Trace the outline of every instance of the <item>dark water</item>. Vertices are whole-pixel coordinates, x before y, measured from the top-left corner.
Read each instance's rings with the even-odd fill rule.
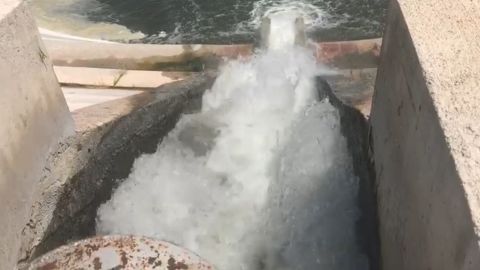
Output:
[[[256,0],[112,0],[96,0],[99,4],[96,8],[85,11],[85,15],[90,21],[114,23],[126,26],[133,31],[140,31],[148,36],[131,42],[166,43],[233,43],[252,42],[255,38],[255,32],[264,13],[272,9],[276,10],[289,9],[300,10],[310,17],[309,36],[316,40],[349,40],[378,37],[382,35],[385,10],[388,0]]]

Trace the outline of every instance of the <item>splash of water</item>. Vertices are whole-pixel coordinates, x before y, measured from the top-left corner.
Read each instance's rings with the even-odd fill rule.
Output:
[[[335,23],[328,20],[329,14],[323,9],[311,2],[313,1],[303,0],[261,0],[254,3],[254,7],[250,14],[250,24],[257,28],[259,27],[264,17],[269,17],[275,14],[295,14],[295,17],[299,17],[304,18],[305,24],[326,27],[330,27]]]
[[[173,242],[192,250],[222,269],[246,270],[267,269],[304,269],[355,270],[366,269],[367,262],[355,243],[355,222],[357,218],[356,197],[358,182],[352,171],[352,163],[348,154],[345,140],[340,133],[338,112],[327,100],[319,101],[313,78],[326,70],[317,64],[312,52],[295,46],[288,38],[276,38],[271,48],[248,59],[230,62],[224,67],[212,88],[204,94],[202,112],[183,116],[174,129],[160,144],[156,153],[143,156],[136,160],[131,174],[115,192],[111,200],[98,210],[97,230],[98,234],[133,234],[150,236]],[[272,21],[275,25],[279,20],[288,24],[297,17],[293,15],[277,17]],[[295,27],[287,27],[283,37],[295,36]]]

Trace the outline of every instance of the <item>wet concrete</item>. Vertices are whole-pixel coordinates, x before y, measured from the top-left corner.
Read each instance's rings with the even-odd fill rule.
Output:
[[[353,160],[353,167],[355,175],[359,178],[360,185],[358,197],[358,203],[361,213],[360,218],[357,223],[357,240],[362,250],[364,250],[369,260],[370,270],[380,270],[380,251],[379,246],[378,223],[375,184],[375,175],[373,158],[371,155],[369,137],[369,125],[364,115],[357,109],[348,105],[338,97],[336,93],[341,93],[341,91],[334,92],[325,79],[318,77],[316,81],[318,91],[320,98],[328,97],[331,104],[339,110],[342,135],[346,138],[348,150]]]

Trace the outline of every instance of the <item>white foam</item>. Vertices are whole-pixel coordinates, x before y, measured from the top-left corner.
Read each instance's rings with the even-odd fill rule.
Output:
[[[255,28],[257,28],[261,25],[263,17],[269,17],[278,13],[288,13],[295,14],[296,17],[301,17],[307,26],[313,28],[318,27],[327,28],[332,27],[338,24],[338,20],[335,21],[329,20],[330,15],[327,10],[321,8],[315,1],[309,0],[261,0],[255,2],[253,10],[250,13],[250,19],[249,24]]]
[[[268,48],[271,50],[277,50],[294,46],[296,42],[298,29],[296,29],[296,15],[292,16],[292,14],[287,12],[288,13],[280,13],[274,14],[270,16],[270,29],[268,39]]]
[[[54,32],[56,36],[61,35],[65,35],[70,37],[70,39],[80,39],[84,38],[88,39],[118,41],[126,41],[134,39],[139,39],[146,36],[140,32],[133,32],[126,27],[115,23],[95,22],[90,21],[86,16],[80,15],[88,10],[101,8],[101,4],[95,0],[27,0],[35,16],[40,27],[45,31],[49,31]]]
[[[154,154],[143,156],[136,160],[131,174],[114,193],[112,199],[98,210],[97,233],[102,234],[133,234],[150,236],[173,242],[190,249],[214,264],[221,270],[290,269],[303,269],[354,270],[365,269],[366,261],[356,247],[354,231],[357,209],[355,203],[358,183],[352,172],[352,167],[344,139],[340,133],[338,112],[325,100],[318,103],[314,77],[326,70],[318,65],[311,51],[293,46],[291,40],[285,40],[285,44],[254,56],[250,59],[230,62],[223,68],[212,89],[205,93],[201,113],[183,116],[175,128],[163,141]]]

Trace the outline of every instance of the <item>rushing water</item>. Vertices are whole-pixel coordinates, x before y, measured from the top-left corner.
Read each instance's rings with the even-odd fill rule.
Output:
[[[29,0],[38,19],[40,26],[52,30],[80,36],[137,42],[160,43],[231,43],[252,42],[262,17],[266,14],[281,11],[294,11],[303,13],[306,19],[310,38],[318,40],[344,40],[377,37],[381,35],[383,28],[383,21],[387,0]]]
[[[357,203],[358,180],[353,171],[351,158],[347,150],[346,140],[340,133],[339,112],[325,99],[320,101],[314,81],[315,76],[330,71],[318,65],[312,52],[294,45],[295,28],[296,13],[271,14],[271,35],[284,37],[270,39],[269,49],[248,59],[232,61],[224,67],[212,88],[204,94],[202,108],[199,113],[183,116],[174,129],[163,141],[154,154],[144,155],[137,159],[130,175],[115,191],[110,201],[101,206],[98,212],[97,229],[98,234],[132,234],[149,236],[173,242],[192,250],[217,266],[219,270],[305,270],[314,269],[337,270],[368,270],[368,261],[357,244],[355,226],[359,213]]]

